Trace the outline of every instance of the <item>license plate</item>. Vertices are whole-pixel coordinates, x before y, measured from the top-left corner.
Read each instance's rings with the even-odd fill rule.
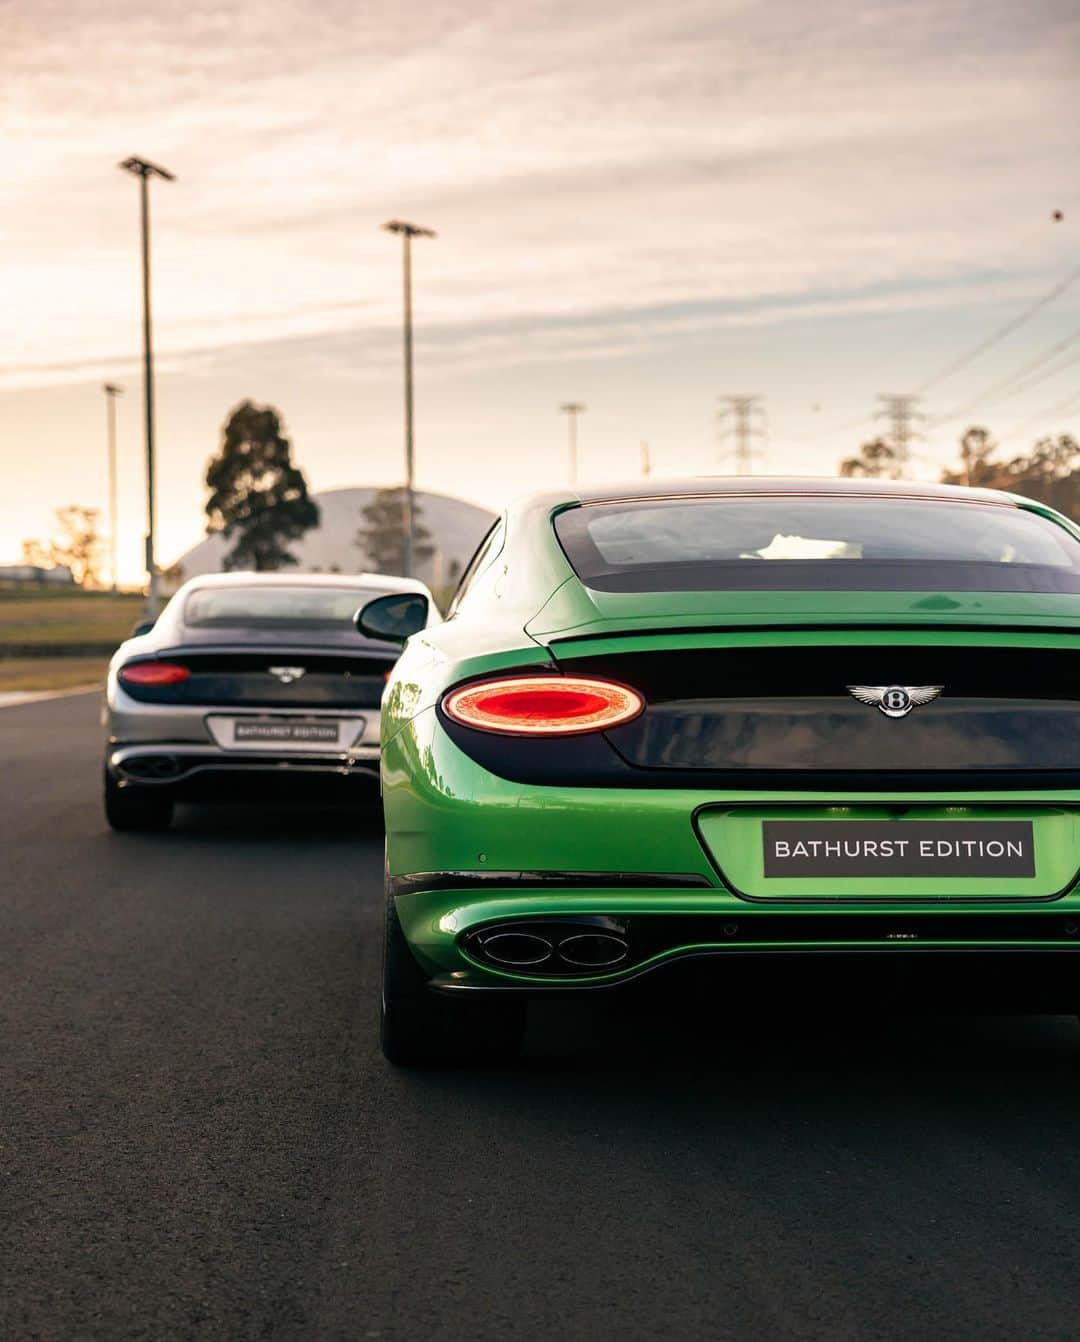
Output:
[[[235,723],[233,729],[234,739],[237,743],[250,742],[274,742],[314,744],[338,744],[340,740],[340,725],[337,721],[323,722],[278,722],[242,721]]]
[[[765,877],[993,877],[1032,878],[1035,874],[1033,824],[1029,821],[762,821]]]
[[[323,717],[249,716],[226,717],[214,715],[208,719],[208,726],[217,744],[222,748],[251,751],[346,751],[360,740],[365,730],[365,719],[356,717],[340,718]]]

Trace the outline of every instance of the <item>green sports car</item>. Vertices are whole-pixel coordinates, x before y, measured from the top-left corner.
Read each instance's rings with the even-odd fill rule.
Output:
[[[605,991],[645,979],[659,987],[695,970],[721,981],[746,956],[792,957],[824,983],[841,956],[927,967],[944,957],[984,965],[998,978],[1035,966],[1039,982],[1055,972],[1077,1010],[1080,934],[1080,529],[1045,505],[1005,493],[903,482],[744,478],[695,480],[533,496],[503,515],[477,550],[443,623],[427,627],[425,597],[399,593],[368,603],[356,618],[368,636],[408,642],[388,682],[382,709],[382,781],[388,847],[382,1041],[387,1058],[400,1064],[506,1058],[517,1051],[529,998]]]

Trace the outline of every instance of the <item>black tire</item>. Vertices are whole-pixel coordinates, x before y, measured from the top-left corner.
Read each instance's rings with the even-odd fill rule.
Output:
[[[495,1000],[465,1001],[429,990],[427,979],[409,948],[392,900],[388,896],[386,906],[380,1039],[383,1055],[392,1064],[403,1067],[426,1066],[497,1065],[513,1061],[519,1054],[525,1023],[525,1002],[508,996]]]
[[[122,789],[106,769],[104,779],[104,806],[106,818],[111,828],[117,831],[159,831],[167,829],[171,823],[173,810],[173,801],[156,795],[146,796],[144,790],[130,788]]]

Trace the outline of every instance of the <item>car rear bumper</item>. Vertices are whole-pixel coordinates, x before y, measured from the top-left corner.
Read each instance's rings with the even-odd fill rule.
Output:
[[[957,1014],[1080,1014],[1080,947],[1026,947],[882,950],[821,948],[812,952],[785,950],[697,950],[669,958],[633,973],[600,981],[541,985],[515,980],[495,983],[468,970],[434,975],[427,987],[435,996],[495,1001],[505,996],[539,1002],[574,1000],[601,1003],[641,998],[652,1010],[713,1013],[727,1039],[772,1017],[849,1019],[858,1030],[887,1010]]]
[[[503,780],[469,759],[440,729],[432,713],[423,713],[384,745],[383,775],[390,887],[407,940],[437,989],[572,992],[619,985],[704,959],[712,963],[798,958],[901,957],[921,961],[950,956],[997,961],[1003,955],[1066,958],[1080,951],[1080,839],[1080,791],[890,793],[900,825],[906,812],[979,816],[1028,813],[1035,816],[1038,870],[1034,879],[895,880],[785,881],[773,892],[761,888],[761,849],[749,827],[778,808],[822,809],[834,801],[853,814],[882,810],[881,792],[830,798],[819,791],[714,791],[644,786],[631,789],[537,786]],[[611,935],[626,941],[626,955],[599,968],[497,964],[481,942],[483,935],[503,931],[544,938],[547,923],[571,936]],[[699,817],[718,808],[734,817],[706,834]],[[748,893],[740,872],[758,882]],[[558,952],[563,932],[547,939]]]
[[[1080,894],[1072,893],[1052,906],[964,909],[921,906],[808,911],[748,906],[722,888],[548,888],[538,884],[497,891],[473,888],[410,890],[395,896],[398,915],[410,945],[440,991],[515,989],[540,994],[577,992],[620,986],[691,961],[747,958],[925,956],[999,957],[1003,955],[1080,956]]]
[[[113,746],[106,753],[106,769],[123,789],[151,790],[176,800],[242,802],[263,797],[304,795],[321,798],[357,786],[373,791],[378,787],[379,746],[361,745],[343,754],[292,751],[278,753],[225,751],[215,746],[167,741]]]

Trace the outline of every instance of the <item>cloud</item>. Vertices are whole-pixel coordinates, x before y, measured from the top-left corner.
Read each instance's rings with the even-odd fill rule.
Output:
[[[161,158],[179,177],[153,190],[157,345],[178,367],[212,349],[355,333],[377,339],[398,320],[397,242],[377,231],[388,214],[415,214],[441,236],[417,247],[418,309],[440,357],[451,360],[499,342],[525,359],[546,328],[584,323],[576,343],[589,350],[660,338],[680,304],[703,329],[872,311],[878,304],[988,303],[1036,289],[1060,262],[1065,243],[1046,222],[1077,144],[1079,20],[1072,5],[931,0],[675,3],[434,2],[419,15],[396,4],[193,2],[179,9],[160,0],[24,0],[15,6],[15,39],[0,57],[8,204],[0,251],[0,285],[9,314],[0,350],[8,384],[74,378],[132,355],[139,339],[135,189],[112,165],[130,151]]]

